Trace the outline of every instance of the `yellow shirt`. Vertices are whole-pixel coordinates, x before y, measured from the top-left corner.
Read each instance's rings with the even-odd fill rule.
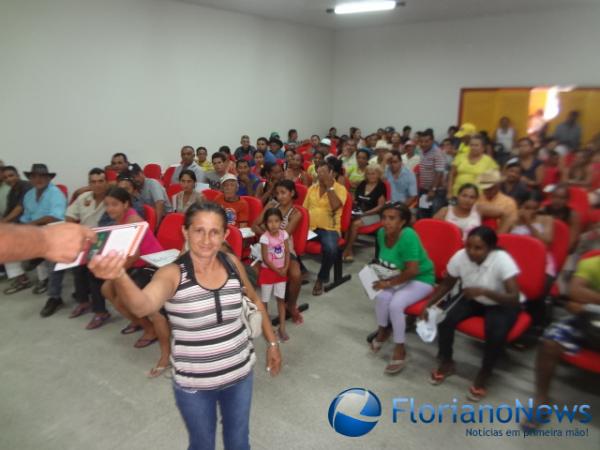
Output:
[[[212,162],[207,159],[203,163],[199,163],[197,159],[196,158],[196,162],[205,172],[209,172],[214,170],[212,163]]]
[[[313,230],[318,228],[321,229],[341,232],[341,218],[343,206],[333,212],[330,205],[328,193],[326,191],[321,197],[320,192],[319,184],[315,184],[309,188],[305,199],[303,205],[309,212],[310,220],[310,229]],[[346,188],[335,181],[333,188],[337,196],[343,205],[345,202],[348,194]]]
[[[457,155],[452,164],[452,165],[456,167],[456,175],[452,190],[454,195],[456,196],[460,187],[467,183],[477,184],[478,177],[489,170],[498,169],[498,165],[492,158],[485,154],[474,164],[470,162],[467,155],[463,154],[461,155]]]
[[[465,142],[461,142],[459,145],[456,155],[457,157],[460,155],[468,155],[470,151],[470,147],[469,145],[464,143]]]

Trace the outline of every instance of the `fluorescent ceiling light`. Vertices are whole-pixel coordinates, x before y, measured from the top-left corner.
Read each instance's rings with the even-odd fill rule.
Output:
[[[358,2],[344,3],[336,6],[334,9],[335,14],[349,14],[393,10],[396,6],[396,1],[364,1]]]

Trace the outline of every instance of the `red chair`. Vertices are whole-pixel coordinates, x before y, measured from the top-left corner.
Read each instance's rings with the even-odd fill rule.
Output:
[[[588,192],[582,188],[571,186],[569,189],[569,207],[574,210],[577,211],[581,219],[582,228],[585,229],[589,221],[588,216],[591,208],[589,202]]]
[[[414,230],[418,235],[424,248],[434,265],[436,279],[439,281],[444,277],[447,265],[452,256],[463,247],[462,232],[457,226],[449,222],[433,219],[424,219],[417,221],[414,225]],[[417,316],[421,314],[429,298],[426,298],[406,308],[405,313],[409,315]]]
[[[202,191],[202,193],[206,199],[210,201],[213,201],[219,196],[223,194],[220,191],[211,189],[206,189]]]
[[[166,190],[167,190],[167,194],[169,199],[176,195],[183,190],[182,186],[178,183],[177,184],[173,184],[168,186]]]
[[[107,182],[116,182],[118,175],[119,174],[115,171],[111,169],[106,169],[105,172],[105,174]]]
[[[486,217],[482,217],[482,220],[481,225],[491,228],[493,230],[497,230],[498,228],[498,221],[496,218]]]
[[[520,270],[517,280],[520,290],[525,296],[528,301],[540,301],[543,294],[545,281],[546,249],[542,242],[534,238],[528,236],[501,234],[498,240],[498,245],[510,254],[518,266]],[[471,317],[461,322],[457,327],[458,331],[480,340],[485,340],[484,317]],[[512,342],[521,336],[529,327],[531,323],[531,318],[527,312],[521,311],[507,338],[507,342]]]
[[[240,196],[240,198],[245,200],[248,204],[249,208],[249,212],[248,221],[249,226],[252,226],[257,218],[261,215],[263,208],[262,202],[258,198],[250,196]]]
[[[306,197],[308,189],[306,186],[300,183],[295,183],[295,186],[297,194],[297,198],[292,202],[296,205],[298,205],[302,206]]]
[[[162,174],[162,170],[159,164],[153,163],[149,163],[144,166],[143,171],[145,176],[152,179],[161,180]]]
[[[306,172],[310,166],[311,166],[312,162],[311,160],[305,160],[303,163],[303,168]]]
[[[588,349],[582,348],[578,353],[574,354],[562,353],[561,358],[565,361],[579,368],[596,373],[600,373],[600,352],[596,352]],[[594,250],[583,254],[579,261],[600,255],[600,250]]]
[[[66,185],[62,184],[56,184],[56,187],[58,187],[64,195],[67,200],[69,199],[68,194],[68,189]]]
[[[228,225],[229,233],[226,240],[230,246],[233,252],[238,258],[242,257],[243,242],[243,238],[240,230],[236,227],[232,225]]]
[[[171,249],[175,249],[182,250],[185,243],[185,239],[182,230],[185,215],[181,213],[171,213],[166,215],[161,223],[156,236],[164,250]]]
[[[156,228],[157,222],[157,218],[156,213],[154,208],[148,205],[143,205],[144,210],[145,214],[145,218],[149,225],[149,228],[153,233]]]
[[[164,173],[162,179],[163,185],[164,185],[166,189],[171,183],[171,179],[176,169],[176,167],[175,166],[171,166],[167,168],[167,169]]]
[[[388,180],[383,180],[384,184],[386,188],[386,199],[388,202],[391,201],[392,195],[392,191],[391,186]]]
[[[295,251],[298,256],[304,255],[306,251],[307,238],[309,229],[309,222],[310,220],[308,211],[302,206],[296,205],[295,208],[300,212],[302,216],[300,221],[296,227],[292,236]]]

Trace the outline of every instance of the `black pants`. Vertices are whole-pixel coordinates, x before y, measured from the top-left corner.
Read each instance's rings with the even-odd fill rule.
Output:
[[[75,289],[75,298],[78,303],[83,303],[88,302],[91,298],[92,310],[95,313],[105,313],[107,312],[104,298],[101,293],[101,288],[103,281],[94,276],[85,265],[73,268],[73,273]]]
[[[520,307],[516,306],[493,305],[487,306],[473,300],[463,298],[449,311],[444,321],[438,325],[438,334],[439,356],[442,362],[448,362],[452,360],[454,335],[458,324],[469,317],[480,316],[484,317],[485,338],[482,370],[490,373],[501,353],[507,337],[519,314]]]

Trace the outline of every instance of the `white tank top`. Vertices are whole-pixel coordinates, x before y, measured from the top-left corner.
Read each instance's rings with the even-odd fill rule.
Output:
[[[454,208],[453,206],[449,206],[446,213],[445,220],[456,225],[462,230],[463,234],[463,240],[467,241],[466,240],[468,233],[473,229],[481,225],[481,216],[477,210],[476,206],[473,206],[470,213],[468,217],[460,217],[456,215],[453,210]]]
[[[515,132],[514,128],[511,127],[504,131],[499,127],[496,131],[496,143],[502,144],[504,148],[505,152],[511,152],[513,148],[513,145]]]

